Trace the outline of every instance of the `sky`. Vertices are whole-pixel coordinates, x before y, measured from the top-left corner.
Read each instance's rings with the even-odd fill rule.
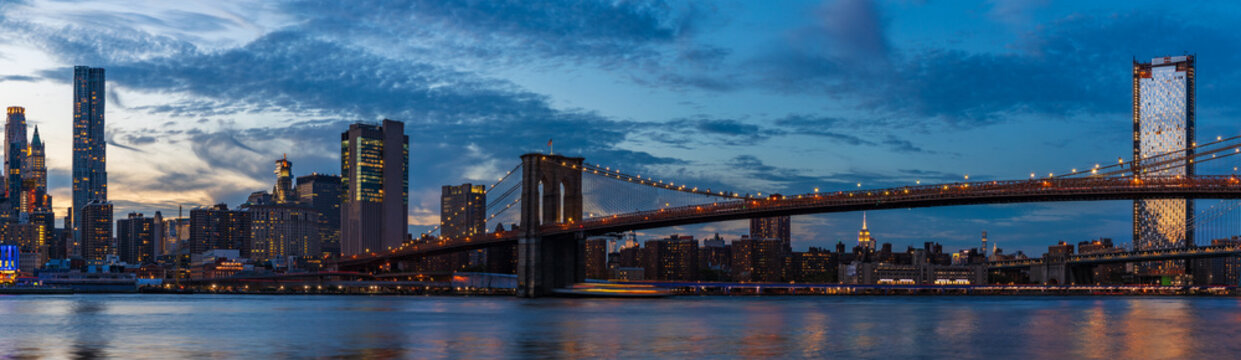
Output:
[[[521,153],[546,151],[546,141],[553,138],[556,151],[646,176],[743,193],[800,193],[956,181],[1022,179],[1033,173],[1061,172],[1131,156],[1131,60],[1190,53],[1198,55],[1198,138],[1241,134],[1241,28],[1241,6],[1231,2],[1042,1],[600,1],[578,0],[475,1],[390,0],[328,1],[282,0],[209,2],[0,0],[0,106],[25,106],[29,125],[38,127],[48,150],[49,182],[59,217],[70,204],[72,66],[83,65],[106,68],[109,193],[118,217],[130,212],[175,214],[177,208],[221,203],[237,206],[252,192],[272,188],[274,161],[287,153],[295,174],[340,173],[338,136],[350,123],[388,118],[403,121],[411,141],[410,224],[415,234],[438,223],[440,186],[467,182],[491,184],[516,164]],[[976,246],[982,231],[1008,252],[1044,253],[1047,245],[1106,237],[1125,243],[1131,238],[1131,201],[966,206],[868,212],[871,235],[898,248],[936,240],[951,249]],[[856,242],[860,212],[793,217],[793,248]],[[746,221],[644,231],[643,237],[675,233],[732,238],[748,232]],[[1202,164],[1198,173],[1232,173],[1236,164]],[[1200,210],[1216,204],[1199,200]]]

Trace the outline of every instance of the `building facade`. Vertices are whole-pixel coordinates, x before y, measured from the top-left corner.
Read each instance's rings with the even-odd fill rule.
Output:
[[[320,241],[320,251],[338,257],[340,253],[341,213],[341,176],[316,174],[301,176],[296,178],[296,191],[301,204],[311,207],[319,213],[318,225]]]
[[[1153,58],[1150,63],[1133,62],[1133,159],[1137,177],[1194,176],[1193,162],[1182,160],[1149,169],[1140,168],[1143,163],[1160,162],[1185,155],[1192,155],[1195,142],[1195,60],[1193,56]],[[1133,243],[1138,250],[1188,246],[1193,240],[1192,226],[1193,202],[1185,199],[1149,199],[1134,201]],[[1139,273],[1146,275],[1175,275],[1184,273],[1183,261],[1162,261],[1139,264]]]
[[[81,257],[87,261],[106,261],[109,255],[116,255],[116,247],[113,241],[113,205],[109,202],[93,201],[82,207],[80,221],[74,224],[79,228],[81,239]]]
[[[698,242],[691,236],[681,236],[673,235],[666,239],[654,240],[649,240],[645,242],[642,256],[644,272],[647,280],[696,280],[698,272]]]
[[[73,207],[75,214],[74,219],[84,219],[83,208],[92,202],[107,203],[106,140],[104,132],[105,126],[105,106],[106,102],[105,73],[104,68],[93,68],[85,66],[75,66],[74,71],[73,96],[74,109],[73,128],[73,157],[72,161]],[[86,246],[87,241],[83,236],[83,228],[88,221],[79,221],[74,223],[75,239]],[[108,204],[109,216],[111,208]]]
[[[198,208],[190,211],[190,233],[188,243],[188,253],[196,254],[215,249],[231,249],[239,251],[239,256],[248,258],[252,245],[250,212],[240,210],[229,210],[225,204],[217,204],[216,206],[205,208]]]
[[[791,252],[791,218],[788,216],[778,216],[780,217],[756,218],[750,220],[750,238],[755,239],[780,239],[786,252]]]
[[[118,255],[121,261],[131,264],[141,264],[154,261],[157,254],[156,249],[157,245],[156,238],[156,222],[154,218],[144,216],[140,213],[129,213],[127,218],[117,220],[116,232],[118,247]]]
[[[290,257],[298,258],[319,257],[320,251],[319,212],[310,207],[294,204],[273,204],[246,207],[250,216],[252,246],[247,256],[251,259],[257,261],[276,259],[286,260]]]
[[[440,233],[441,237],[457,239],[485,235],[486,227],[486,186],[467,184],[456,186],[447,185],[442,187],[441,196],[441,222]]]
[[[10,216],[15,218],[20,211],[23,188],[23,166],[26,162],[27,149],[25,108],[15,106],[7,108],[7,116],[5,126],[5,163],[6,181],[7,185],[5,190],[8,200],[8,208],[4,210],[9,212]]]
[[[45,146],[40,137],[37,125],[34,130],[33,137],[28,147],[22,172],[23,182],[23,193],[20,205],[21,211],[26,213],[43,212],[51,213],[53,209],[52,198],[47,192],[47,175]]]
[[[342,186],[344,194],[341,205],[341,240],[342,256],[382,250],[398,246],[404,241],[408,226],[408,136],[404,135],[403,123],[385,119],[381,125],[359,123],[353,124],[341,136]]]
[[[778,239],[758,239],[746,237],[732,241],[731,248],[732,261],[731,266],[732,277],[733,281],[750,282],[775,282],[780,281],[783,274],[783,269],[785,253],[782,241]]]
[[[610,238],[602,237],[589,238],[585,240],[585,264],[586,278],[604,280],[608,279],[609,275],[609,269],[607,265],[607,244]]]
[[[276,177],[276,182],[273,188],[272,195],[272,202],[279,204],[289,204],[298,201],[293,185],[292,168],[292,163],[288,160],[287,155],[283,158],[275,161],[276,167],[275,171]]]

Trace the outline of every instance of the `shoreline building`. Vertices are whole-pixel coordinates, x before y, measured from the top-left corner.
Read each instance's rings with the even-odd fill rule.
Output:
[[[84,227],[88,222],[83,213],[84,207],[93,202],[104,203],[108,202],[107,193],[105,119],[105,69],[85,66],[75,66],[74,71],[73,96],[74,109],[73,128],[73,157],[72,161],[73,207],[75,221],[73,227],[75,242],[82,243],[85,251],[87,244],[84,234]],[[108,205],[108,213],[107,226],[111,235],[111,205]]]
[[[1133,62],[1133,161],[1138,167],[1136,177],[1194,176],[1193,163],[1183,160],[1152,170],[1141,169],[1140,164],[1160,161],[1194,153],[1191,147],[1195,142],[1195,56],[1156,57],[1148,63]],[[1193,238],[1191,219],[1193,214],[1193,201],[1184,199],[1148,199],[1133,201],[1133,243],[1138,250],[1190,246]],[[1185,270],[1183,261],[1158,261],[1139,264],[1138,272],[1143,275],[1181,275]]]
[[[408,174],[409,138],[404,133],[403,123],[386,119],[380,125],[357,123],[350,125],[349,129],[341,134],[342,189],[344,194],[341,204],[341,254],[345,256],[382,250],[400,246],[406,237],[408,230]]]

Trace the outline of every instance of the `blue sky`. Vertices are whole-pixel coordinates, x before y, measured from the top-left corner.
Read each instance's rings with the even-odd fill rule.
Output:
[[[70,201],[71,66],[88,65],[107,68],[110,193],[120,214],[223,202],[236,206],[251,192],[271,188],[273,161],[288,152],[296,173],[339,173],[338,135],[351,121],[404,120],[412,141],[411,220],[415,232],[437,222],[439,186],[463,182],[490,183],[512,167],[522,152],[539,151],[553,137],[558,151],[650,176],[742,192],[789,193],[947,181],[1025,178],[1130,156],[1130,60],[1195,52],[1198,56],[1198,137],[1240,134],[1241,54],[1240,7],[1229,2],[1196,2],[1171,6],[1165,2],[983,1],[543,1],[222,1],[218,2],[2,0],[0,8],[0,106],[22,105],[48,145],[52,192],[61,211]],[[976,206],[870,212],[872,235],[900,246],[936,240],[951,248],[975,245],[982,230],[1005,249],[1039,253],[1056,240],[1130,239],[1130,206],[1126,201]],[[855,241],[861,213],[794,217],[794,248]],[[730,222],[648,232],[741,235],[747,224]],[[1232,172],[1230,163],[1199,172]]]

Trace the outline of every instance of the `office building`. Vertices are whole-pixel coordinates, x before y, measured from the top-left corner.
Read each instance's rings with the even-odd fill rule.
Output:
[[[73,202],[74,218],[84,220],[83,208],[91,203],[104,203],[108,202],[107,191],[105,117],[106,94],[104,69],[77,65],[74,69],[73,96],[73,151],[72,166]],[[80,220],[74,224],[75,239],[86,247],[88,241],[85,237],[83,228],[89,222]],[[109,204],[107,213],[111,216],[111,208]],[[107,224],[111,225],[110,218]]]
[[[1192,146],[1195,142],[1195,60],[1193,56],[1157,57],[1149,63],[1133,62],[1133,161],[1139,164],[1151,164],[1168,161],[1180,156],[1193,154]],[[1191,219],[1193,214],[1193,202],[1185,199],[1148,199],[1135,201],[1133,208],[1133,243],[1138,250],[1188,246],[1193,238]],[[1183,159],[1148,168],[1139,167],[1138,177],[1194,176],[1193,163]],[[1177,275],[1185,273],[1183,261],[1158,261],[1139,264],[1139,273],[1143,275]]]
[[[141,264],[154,261],[156,254],[156,233],[155,218],[145,217],[140,213],[130,213],[127,218],[117,220],[116,230],[118,255],[121,261],[130,264]]]
[[[187,253],[196,254],[215,249],[227,249],[238,250],[239,256],[248,258],[253,245],[251,234],[251,213],[241,210],[229,210],[226,204],[218,204],[212,207],[194,209],[190,211],[190,227]]]
[[[92,201],[81,208],[81,221],[77,224],[81,237],[81,257],[89,262],[103,262],[110,256],[116,255],[116,247],[113,241],[113,206],[110,202]]]
[[[276,167],[275,171],[276,177],[276,182],[273,188],[271,201],[277,204],[290,204],[299,200],[294,191],[292,173],[292,164],[287,158],[287,154],[283,158],[275,161]]]
[[[341,213],[340,209],[341,199],[341,176],[317,174],[296,177],[296,191],[301,204],[311,207],[319,213],[318,225],[320,241],[320,251],[338,257],[340,253]]]
[[[353,124],[341,136],[342,183],[343,193],[341,208],[341,240],[342,256],[382,250],[398,246],[405,240],[408,224],[408,157],[409,139],[404,133],[403,123],[385,119],[381,125],[359,123]]]
[[[791,218],[788,216],[778,216],[780,217],[756,218],[750,220],[750,238],[755,239],[780,239],[785,252],[791,252]]]
[[[474,185],[468,183],[458,186],[443,186],[441,193],[441,226],[440,231],[441,237],[457,239],[469,237],[474,237],[485,234],[486,226],[486,188],[482,185]]]
[[[310,207],[296,204],[250,205],[245,209],[249,212],[252,246],[246,257],[258,261],[277,259],[284,261],[291,257],[295,258],[318,257],[320,252],[319,212]]]

